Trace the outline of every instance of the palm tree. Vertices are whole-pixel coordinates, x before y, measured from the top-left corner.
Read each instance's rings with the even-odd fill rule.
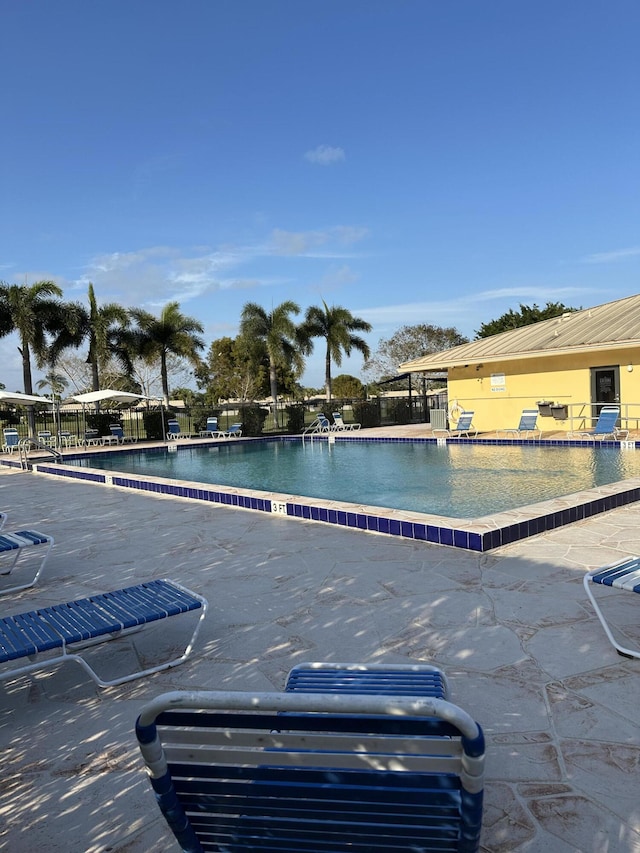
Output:
[[[109,303],[99,306],[96,301],[93,284],[89,282],[88,291],[89,306],[87,335],[89,342],[89,349],[87,359],[87,363],[91,365],[92,375],[92,391],[100,391],[100,368],[107,362],[110,357],[115,357],[121,364],[126,374],[130,375],[132,371],[131,357],[128,348],[127,328],[129,324],[129,315],[126,309],[116,303]]]
[[[331,400],[331,367],[332,359],[337,366],[341,366],[343,353],[349,357],[353,349],[358,350],[366,360],[370,355],[370,350],[365,340],[354,333],[358,331],[371,332],[371,325],[362,319],[354,317],[348,309],[338,306],[327,306],[323,299],[323,307],[312,306],[307,309],[303,326],[303,332],[309,338],[324,338],[326,342],[325,367],[325,389],[327,400]]]
[[[31,356],[35,355],[37,366],[41,367],[50,360],[50,350],[59,348],[60,340],[69,345],[77,341],[80,318],[79,305],[61,303],[62,291],[53,281],[40,281],[30,285],[16,285],[0,284],[0,336],[16,330],[19,337],[19,350],[22,360],[24,393],[33,395]],[[35,434],[35,419],[33,407],[27,407],[27,416],[30,436]]]
[[[53,396],[54,395],[61,396],[69,384],[67,379],[64,375],[57,373],[53,370],[49,370],[43,379],[39,380],[36,384],[37,390],[43,390],[50,387]]]
[[[293,368],[294,372],[301,373],[304,368],[304,355],[309,352],[310,346],[307,339],[300,335],[300,330],[289,315],[301,312],[299,307],[294,301],[285,301],[269,312],[256,303],[246,303],[241,314],[240,334],[248,339],[262,342],[266,349],[269,362],[269,370],[270,390],[273,401],[275,426],[279,427],[277,403],[278,386],[277,381],[277,367]]]
[[[134,350],[148,362],[160,359],[162,390],[165,406],[169,407],[169,395],[167,357],[170,353],[187,359],[196,365],[200,362],[198,352],[204,348],[204,340],[198,335],[204,332],[202,324],[194,318],[187,317],[180,312],[178,302],[169,302],[163,309],[159,318],[141,309],[130,309],[129,313],[139,327],[131,333],[131,339]]]

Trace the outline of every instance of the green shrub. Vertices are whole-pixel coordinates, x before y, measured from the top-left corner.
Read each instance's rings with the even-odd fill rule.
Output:
[[[353,405],[354,421],[361,423],[363,428],[377,427],[381,425],[380,412],[379,406],[377,402],[365,401],[354,401]]]
[[[305,427],[305,406],[298,404],[286,406],[285,410],[288,420],[287,427],[289,434],[301,434]]]
[[[263,427],[268,414],[267,410],[257,405],[250,405],[242,408],[241,413],[239,417],[242,421],[242,435],[247,436],[256,437],[262,435]]]

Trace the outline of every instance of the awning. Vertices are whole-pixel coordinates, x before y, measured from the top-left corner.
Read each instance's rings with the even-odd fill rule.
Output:
[[[51,405],[52,401],[48,398],[0,390],[0,403],[5,403],[13,405],[33,405],[38,403]]]
[[[71,397],[76,401],[82,403],[93,403],[108,399],[117,402],[128,402],[132,403],[142,399],[151,399],[142,394],[138,394],[109,389],[105,389],[97,391],[82,394]]]

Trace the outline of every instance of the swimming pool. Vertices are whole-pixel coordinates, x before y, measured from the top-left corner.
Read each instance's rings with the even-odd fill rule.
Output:
[[[347,441],[334,443],[288,439],[280,440],[207,444],[203,446],[171,446],[172,453],[166,448],[99,454],[78,462],[92,468],[264,491],[397,509],[463,519],[475,518],[640,476],[640,454],[605,446],[550,447],[529,444],[508,446],[474,444],[441,446],[433,442],[389,442]]]

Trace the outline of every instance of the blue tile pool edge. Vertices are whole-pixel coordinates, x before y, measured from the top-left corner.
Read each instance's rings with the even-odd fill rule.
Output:
[[[288,518],[332,524],[349,529],[392,536],[482,553],[640,500],[640,480],[623,481],[487,517],[468,521],[411,513],[415,518],[407,518],[407,513],[375,507],[365,507],[332,501],[330,507],[321,500],[280,495],[231,487],[185,483],[136,475],[44,463],[34,463],[33,471],[37,473],[168,496],[219,504],[225,506],[280,515]]]

